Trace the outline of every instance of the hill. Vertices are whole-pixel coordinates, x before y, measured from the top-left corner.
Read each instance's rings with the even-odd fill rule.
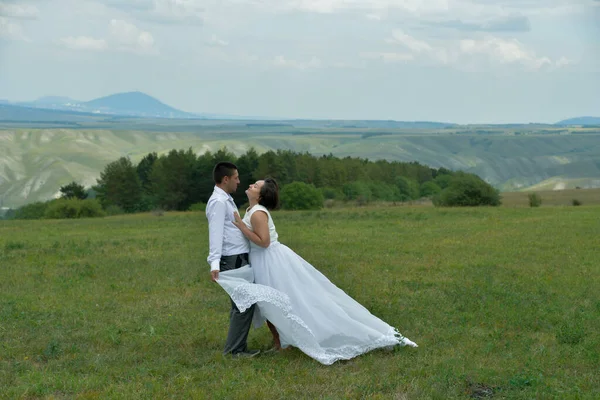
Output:
[[[124,93],[118,93],[84,102],[71,99],[66,97],[56,96],[48,96],[29,102],[7,103],[14,107],[26,107],[24,108],[77,113],[85,113],[95,115],[111,115],[150,118],[165,118],[180,119],[199,118],[199,115],[182,111],[165,104],[157,99],[141,92],[128,92]],[[7,114],[5,109],[4,116],[0,119],[14,121],[19,119],[14,115]],[[15,108],[11,109],[17,114],[22,113],[22,111]],[[41,118],[33,118],[38,121]],[[52,120],[51,116],[46,118]]]
[[[140,92],[129,92],[115,94],[100,98],[84,103],[84,107],[92,110],[96,113],[137,116],[142,117],[177,118],[189,118],[196,117],[192,114],[181,111],[169,106],[150,96]]]
[[[587,116],[585,117],[579,117],[563,120],[556,123],[555,125],[564,126],[600,126],[600,117],[591,117]]]
[[[380,160],[416,161],[437,168],[441,167],[475,173],[503,191],[526,190],[530,188],[551,190],[574,188],[600,188],[600,132],[593,130],[542,130],[537,133],[517,135],[513,131],[499,130],[495,133],[465,133],[460,129],[433,130],[417,129],[321,129],[282,125],[264,126],[228,121],[199,121],[190,125],[180,124],[151,131],[152,125],[140,125],[138,129],[122,130],[77,128],[73,129],[0,129],[0,205],[16,207],[29,202],[48,199],[57,194],[60,186],[75,180],[87,186],[94,185],[105,165],[123,156],[129,156],[135,163],[150,152],[167,152],[172,149],[192,149],[199,154],[224,147],[238,155],[244,153],[252,146],[260,153],[270,150],[285,149],[317,155],[331,154],[342,158],[348,156]],[[122,123],[133,124],[129,119]]]

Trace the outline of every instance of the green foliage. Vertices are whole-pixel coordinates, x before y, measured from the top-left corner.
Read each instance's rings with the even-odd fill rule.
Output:
[[[398,189],[398,200],[405,201],[413,199],[417,199],[419,196],[419,186],[417,181],[408,178],[403,176],[397,176],[395,182],[396,186]]]
[[[294,182],[284,186],[281,190],[280,197],[282,208],[290,210],[316,210],[322,208],[324,200],[322,194],[314,185],[301,182]]]
[[[572,205],[574,206],[578,206],[582,205],[582,202],[581,201],[577,199],[573,199],[572,201]]]
[[[499,191],[475,175],[462,173],[458,173],[457,175],[453,176],[448,186],[433,198],[433,204],[438,207],[485,206],[499,206],[501,203]]]
[[[139,210],[139,204],[142,197],[142,189],[140,179],[136,170],[128,157],[121,157],[116,161],[108,164],[100,175],[95,188],[98,197],[101,203],[105,208],[111,205],[115,205],[121,208],[126,212],[134,212]]]
[[[420,187],[420,197],[428,198],[436,195],[442,191],[441,187],[433,181],[428,181],[423,183]]]
[[[250,184],[255,182],[254,173],[258,166],[259,160],[259,156],[254,148],[250,148],[249,150],[238,158],[235,163],[238,168],[240,183],[239,187],[242,188],[232,195],[236,204],[240,204],[246,202],[247,198],[245,194],[245,189],[249,187]],[[206,193],[211,194],[213,189],[214,183],[210,174],[208,174],[210,178],[208,187],[202,190]],[[207,168],[203,168],[202,171],[210,171],[214,164]],[[204,203],[209,199],[201,196],[200,198]]]
[[[60,187],[61,197],[67,199],[73,198],[82,200],[87,198],[88,195],[86,191],[84,186],[74,181],[64,186]]]
[[[344,194],[345,200],[355,200],[361,203],[369,203],[372,199],[372,194],[370,186],[367,182],[361,181],[356,181],[352,182],[349,182],[343,185],[342,190]]]
[[[152,193],[152,187],[150,178],[152,170],[154,164],[158,158],[157,152],[152,152],[143,157],[136,167],[136,171],[138,175],[142,189],[146,194]]]
[[[60,199],[50,202],[44,214],[44,218],[51,219],[58,219],[77,218],[78,216],[79,208],[78,199]]]
[[[100,202],[94,199],[87,199],[80,201],[79,206],[78,218],[89,218],[102,217],[106,216],[106,212],[102,208]]]
[[[325,200],[343,200],[344,198],[344,194],[341,190],[334,188],[327,187],[325,188],[319,188]]]
[[[152,188],[158,205],[166,210],[187,210],[194,201],[195,180],[196,156],[190,147],[187,151],[179,150],[180,151],[172,150],[167,155],[163,155],[156,160],[152,169],[151,176]]]
[[[106,214],[101,205],[96,199],[86,199],[84,200],[73,198],[71,199],[59,199],[49,202],[43,218],[50,219],[61,219],[84,218],[104,217]]]
[[[120,207],[116,205],[110,205],[105,209],[106,215],[111,216],[120,215],[125,214],[125,211]]]
[[[530,207],[537,207],[541,206],[542,202],[542,200],[541,196],[536,193],[529,193],[528,196],[529,203]]]
[[[238,206],[247,201],[244,191],[250,184],[267,176],[273,176],[282,188],[293,182],[303,182],[321,190],[321,199],[354,201],[361,205],[376,200],[392,202],[416,199],[420,196],[420,182],[433,193],[436,187],[432,180],[445,176],[450,177],[453,172],[444,169],[436,170],[415,162],[404,163],[381,160],[374,162],[365,159],[348,157],[341,159],[330,154],[317,157],[307,153],[297,153],[287,150],[268,151],[259,155],[253,147],[239,157],[224,148],[214,153],[208,151],[198,157],[190,147],[186,150],[172,150],[166,154],[149,153],[135,166],[125,157],[107,165],[101,175],[97,185],[91,189],[107,211],[112,205],[125,212],[149,211],[159,207],[165,210],[188,210],[192,204],[207,202],[214,189],[212,170],[217,162],[227,160],[237,164],[240,180],[239,190],[231,195]],[[321,206],[322,200],[309,207]]]
[[[206,209],[206,203],[202,202],[192,204],[189,208],[189,211],[200,211],[204,212]]]
[[[445,174],[438,175],[434,180],[434,184],[435,183],[442,189],[444,189],[448,187],[450,183],[452,178],[452,174],[445,173]]]
[[[16,219],[39,219],[43,218],[46,210],[48,206],[48,202],[35,202],[23,206],[16,210],[14,217]]]
[[[371,192],[373,200],[378,200],[391,202],[398,201],[400,197],[399,190],[397,186],[389,184],[385,182],[378,181],[373,181],[369,183],[369,188]]]

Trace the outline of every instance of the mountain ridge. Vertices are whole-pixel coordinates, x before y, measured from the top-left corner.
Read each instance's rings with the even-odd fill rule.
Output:
[[[183,111],[171,106],[152,96],[140,91],[131,91],[114,93],[87,101],[79,101],[63,96],[45,96],[33,101],[21,102],[0,101],[0,104],[6,104],[33,108],[66,111],[71,111],[77,113],[89,113],[101,115],[140,117],[143,118],[192,119],[262,120],[267,121],[290,121],[311,120],[313,119],[282,118],[246,116],[216,113],[200,113]],[[354,120],[339,120],[320,119],[320,121],[334,121],[338,122],[345,121],[351,124],[357,122],[364,124],[355,127],[364,127],[365,122],[374,123],[394,122],[401,123],[411,123],[420,127],[426,124],[431,127],[439,128],[443,125],[454,126],[461,125],[466,126],[473,125],[482,126],[486,125],[493,126],[528,125],[567,126],[595,126],[600,125],[600,117],[580,116],[559,121],[553,124],[534,123],[512,124],[461,124],[433,121],[411,121],[360,119]],[[14,119],[5,117],[0,119]],[[354,127],[352,126],[339,126],[343,127]]]

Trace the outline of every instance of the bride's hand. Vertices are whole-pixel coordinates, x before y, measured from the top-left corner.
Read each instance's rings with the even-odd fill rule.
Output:
[[[242,219],[237,212],[234,211],[234,219],[233,224],[240,229],[241,229],[243,224],[244,224]]]

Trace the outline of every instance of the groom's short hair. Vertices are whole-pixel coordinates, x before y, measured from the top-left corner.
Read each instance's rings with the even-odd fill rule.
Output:
[[[232,177],[237,169],[236,165],[230,162],[218,162],[215,166],[213,170],[213,177],[215,183],[220,184],[225,176]]]

